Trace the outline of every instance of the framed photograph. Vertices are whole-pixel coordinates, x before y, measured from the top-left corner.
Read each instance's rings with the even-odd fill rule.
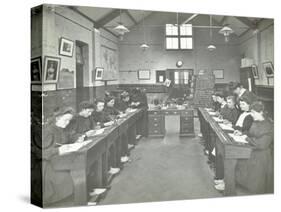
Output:
[[[272,62],[268,61],[263,63],[263,68],[267,77],[273,77],[274,75],[274,68]]]
[[[98,67],[96,69],[95,76],[95,80],[102,80],[103,78],[103,76],[104,68]]]
[[[156,82],[159,83],[164,83],[164,82],[166,79],[166,71],[156,71]]]
[[[257,65],[252,65],[252,72],[254,79],[259,79],[259,76],[258,69]]]
[[[215,79],[224,79],[224,70],[222,69],[216,69],[218,70],[213,70],[213,73],[215,77]]]
[[[57,83],[58,79],[58,76],[60,68],[60,62],[61,62],[60,58],[56,57],[47,56],[45,57],[44,66],[44,83]]]
[[[150,70],[148,69],[141,69],[143,70],[139,70],[138,73],[138,79],[141,80],[150,80]]]
[[[61,55],[71,57],[73,56],[74,43],[73,41],[62,37],[60,40],[59,53]]]
[[[42,70],[42,66],[41,57],[42,56],[31,59],[31,83],[34,84],[38,84],[42,82],[41,78]]]

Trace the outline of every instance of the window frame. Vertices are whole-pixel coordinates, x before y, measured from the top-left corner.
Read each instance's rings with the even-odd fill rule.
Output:
[[[182,25],[177,25],[178,35],[167,35],[167,24],[165,24],[165,49],[168,51],[190,51],[194,50],[194,33],[193,29],[192,24],[188,24],[191,25],[192,29],[192,35],[181,35],[180,32],[180,26]],[[192,48],[181,48],[181,38],[192,38]],[[167,38],[177,38],[178,42],[178,48],[167,48]]]

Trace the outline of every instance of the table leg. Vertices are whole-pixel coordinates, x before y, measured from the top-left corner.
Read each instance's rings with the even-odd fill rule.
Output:
[[[237,162],[237,159],[225,159],[224,162],[224,174],[225,188],[224,195],[227,196],[232,196],[236,195],[236,189],[235,174],[235,170]]]
[[[86,166],[85,168],[86,165],[85,155],[81,155],[78,155],[74,162],[74,167],[71,171],[70,173],[72,177],[74,185],[74,201],[75,205],[87,205],[87,197],[88,199],[87,192],[87,185]],[[82,165],[84,165],[85,163],[85,166]]]

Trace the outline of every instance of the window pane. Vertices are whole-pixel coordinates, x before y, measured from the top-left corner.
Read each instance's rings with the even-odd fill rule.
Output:
[[[189,76],[189,72],[186,72],[185,70],[184,75],[184,84],[188,84]]]
[[[177,25],[171,24],[166,24],[166,35],[178,35],[178,29]]]
[[[167,37],[166,40],[166,48],[169,49],[178,49],[179,48],[178,43],[178,38],[171,38]]]
[[[179,72],[175,71],[174,74],[174,78],[175,84],[179,84]]]
[[[181,49],[192,49],[193,47],[193,39],[189,37],[187,38],[180,38],[181,45],[180,43],[181,46]]]
[[[184,24],[180,26],[180,35],[185,35],[192,36],[192,24]]]

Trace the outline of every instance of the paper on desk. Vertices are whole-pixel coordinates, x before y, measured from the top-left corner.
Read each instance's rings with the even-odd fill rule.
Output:
[[[87,140],[82,142],[70,144],[66,144],[59,147],[59,155],[62,155],[77,151],[81,148],[92,142],[92,140]]]
[[[229,133],[229,136],[233,138],[236,142],[241,143],[248,143],[248,141],[246,141],[247,136],[245,135],[240,136],[236,135],[232,134],[234,133]]]
[[[234,129],[229,125],[221,123],[219,123],[219,125],[223,130],[234,131]]]
[[[213,116],[217,115],[216,112],[208,111],[209,115]]]
[[[214,109],[210,108],[205,108],[206,111],[212,111]]]
[[[213,117],[213,119],[217,122],[223,122],[223,120],[217,117]]]

